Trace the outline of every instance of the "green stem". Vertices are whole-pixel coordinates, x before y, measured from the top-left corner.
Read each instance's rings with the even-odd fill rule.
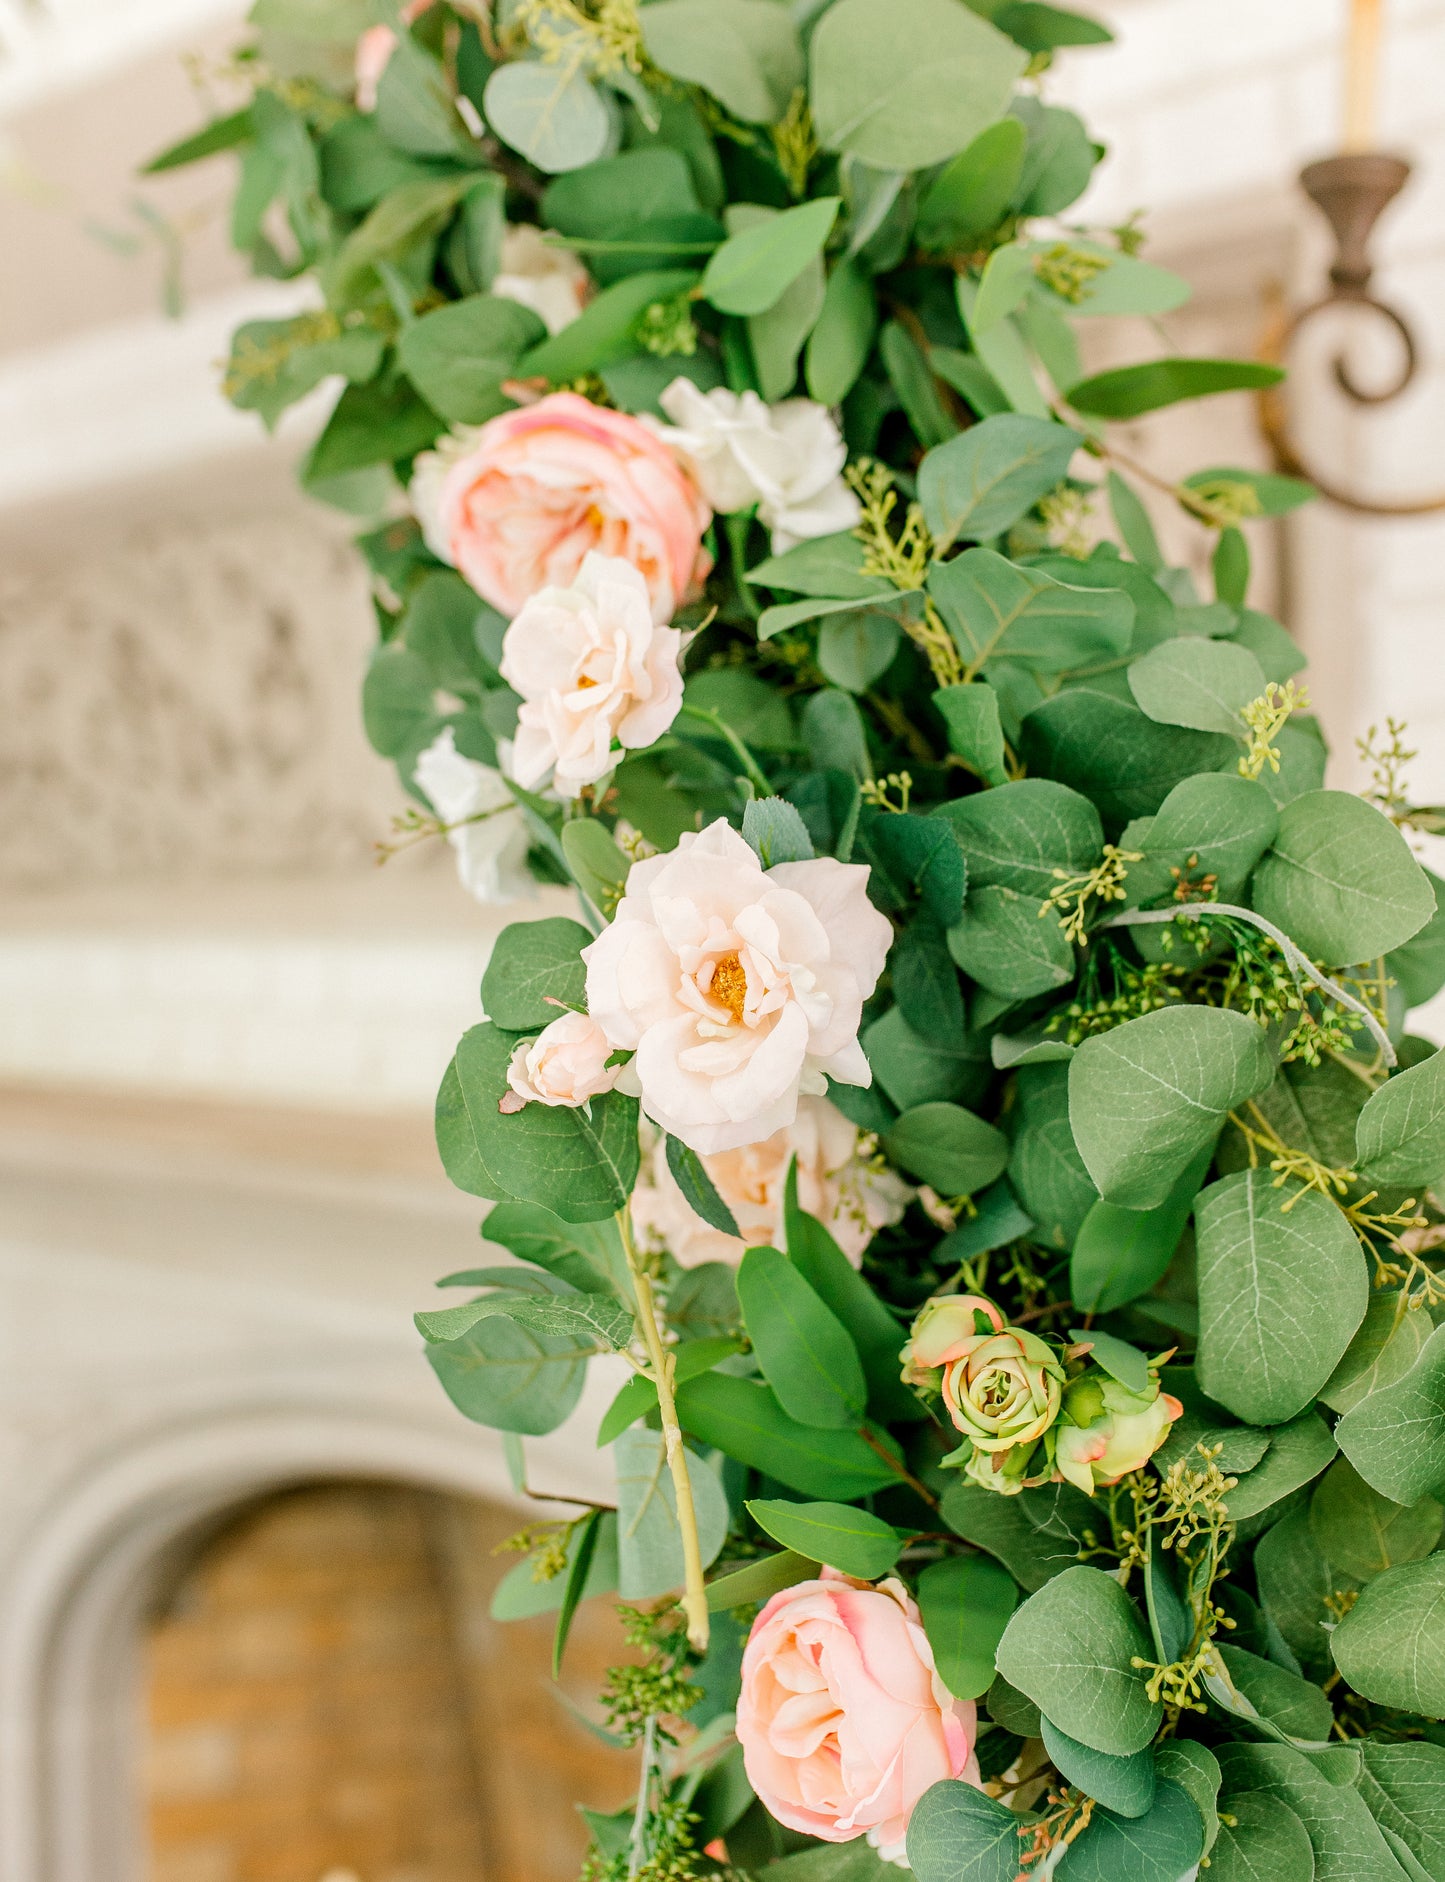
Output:
[[[748,747],[715,711],[684,702],[680,708],[680,715],[686,716],[706,725],[729,746],[743,768],[745,775],[759,797],[773,796],[773,789]]]
[[[684,1561],[684,1593],[682,1602],[690,1644],[700,1655],[707,1650],[710,1625],[695,1510],[685,1448],[676,1410],[673,1381],[675,1357],[663,1344],[651,1282],[633,1241],[627,1208],[618,1212],[617,1220],[636,1303],[639,1326],[650,1364],[650,1375],[657,1389],[666,1456],[672,1478]]]
[[[1367,1006],[1319,970],[1283,931],[1253,911],[1236,905],[1213,902],[1198,902],[1161,910],[1126,910],[1111,917],[1100,926],[1109,928],[1168,923],[1179,917],[1198,919],[1212,915],[1220,915],[1244,921],[1262,931],[1281,949],[1292,968],[1306,977],[1322,992],[1362,1019],[1373,1037],[1386,1064],[1392,1067],[1397,1064],[1397,1053],[1384,1028]]]

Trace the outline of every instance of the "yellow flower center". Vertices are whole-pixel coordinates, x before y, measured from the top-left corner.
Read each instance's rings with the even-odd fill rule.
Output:
[[[728,1010],[735,1021],[742,1022],[747,988],[746,972],[735,952],[720,958],[715,964],[709,990],[711,998]]]

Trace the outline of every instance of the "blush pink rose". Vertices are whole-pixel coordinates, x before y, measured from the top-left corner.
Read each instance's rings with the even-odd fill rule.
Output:
[[[915,1804],[932,1785],[946,1778],[981,1784],[974,1751],[976,1706],[953,1698],[940,1680],[916,1604],[892,1577],[875,1588],[825,1568],[820,1579],[795,1584],[771,1597],[754,1622],[744,1654],[736,1728],[749,1780],[768,1811],[787,1827],[829,1842],[847,1842],[864,1834],[885,1860],[896,1861],[904,1855],[907,1825]]]
[[[585,1014],[567,1011],[548,1024],[536,1038],[517,1043],[508,1067],[509,1090],[498,1106],[504,1112],[513,1112],[534,1101],[550,1107],[578,1108],[614,1088],[619,1070],[606,1064],[612,1050],[600,1028]]]
[[[559,392],[473,428],[459,429],[417,459],[409,494],[429,548],[463,575],[482,597],[509,618],[544,587],[569,588],[590,551],[623,559],[639,570],[647,584],[654,622],[666,624],[679,604],[696,592],[712,563],[700,540],[712,515],[696,487],[665,445],[636,418],[593,404],[575,393]]]

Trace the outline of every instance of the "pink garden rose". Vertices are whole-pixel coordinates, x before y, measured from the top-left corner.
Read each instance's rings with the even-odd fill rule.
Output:
[[[768,1811],[787,1827],[829,1842],[847,1842],[864,1834],[886,1861],[903,1857],[908,1819],[922,1794],[939,1781],[956,1777],[978,1786],[975,1705],[954,1699],[940,1680],[916,1604],[896,1578],[871,1587],[825,1567],[820,1578],[786,1588],[768,1600],[753,1625],[744,1655],[736,1727],[749,1780]]]
[[[613,745],[642,749],[655,743],[671,725],[682,702],[682,633],[653,623],[646,579],[630,562],[590,552],[570,586],[544,588],[526,601],[504,634],[500,674],[523,699],[508,769],[522,787],[534,790],[549,777],[559,795],[575,797],[584,785],[595,783],[614,769]]]
[[[510,618],[542,588],[570,586],[589,551],[623,559],[639,570],[647,585],[654,622],[665,625],[682,602],[696,592],[712,563],[700,541],[711,515],[698,490],[665,445],[635,417],[595,405],[574,393],[560,391],[473,428],[458,428],[416,459],[409,495],[431,551],[458,570],[483,598]]]
[[[867,898],[868,868],[824,857],[781,864],[766,870],[745,840],[721,818],[701,833],[684,833],[675,851],[634,863],[612,923],[584,951],[588,1009],[616,1049],[635,1052],[620,1087],[640,1095],[647,1116],[703,1156],[759,1142],[794,1122],[801,1096],[823,1094],[826,1077],[866,1087],[873,1074],[857,1038],[863,1004],[878,982],[892,937],[892,926]]]

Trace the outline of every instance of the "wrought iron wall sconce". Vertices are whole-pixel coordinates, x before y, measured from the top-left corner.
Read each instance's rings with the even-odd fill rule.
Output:
[[[1360,407],[1381,407],[1400,397],[1415,379],[1420,361],[1415,335],[1403,313],[1370,291],[1374,272],[1370,244],[1379,218],[1409,180],[1412,167],[1402,158],[1377,152],[1352,151],[1311,163],[1300,174],[1301,185],[1329,222],[1337,244],[1326,294],[1298,309],[1277,308],[1271,319],[1260,350],[1263,358],[1283,365],[1301,329],[1329,310],[1354,310],[1387,326],[1400,352],[1395,373],[1379,385],[1362,384],[1342,350],[1332,361],[1333,380],[1347,398]],[[1308,461],[1292,432],[1284,386],[1258,394],[1260,424],[1281,470],[1309,479],[1329,500],[1358,513],[1381,516],[1418,516],[1445,511],[1445,492],[1417,499],[1393,500],[1368,496]]]

